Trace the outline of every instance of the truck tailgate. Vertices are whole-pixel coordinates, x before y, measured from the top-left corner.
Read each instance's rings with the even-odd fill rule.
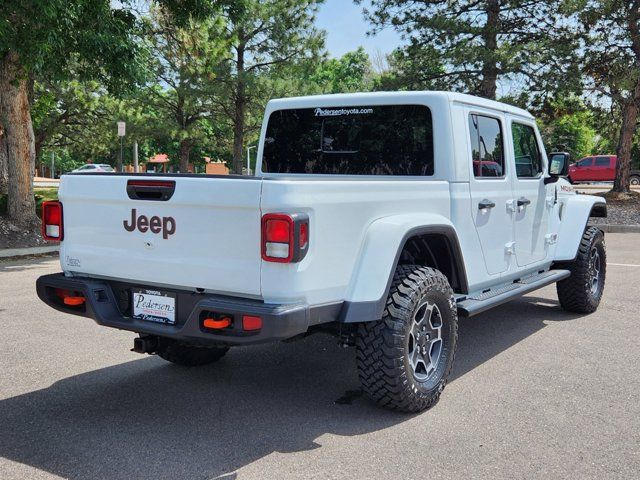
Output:
[[[147,175],[88,174],[63,176],[58,196],[63,206],[64,238],[61,244],[61,259],[63,270],[85,275],[120,279],[147,284],[200,288],[215,292],[254,296],[260,296],[260,209],[261,179],[248,177],[174,176]],[[139,199],[136,191],[154,191],[153,185],[139,188],[140,182],[175,183],[172,196],[166,200]],[[131,185],[127,193],[128,180],[139,186]]]

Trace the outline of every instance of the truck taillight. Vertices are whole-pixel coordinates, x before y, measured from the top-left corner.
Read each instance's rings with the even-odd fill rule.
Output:
[[[307,215],[303,214],[291,214],[269,213],[262,216],[262,241],[261,243],[262,259],[269,262],[290,263],[300,262],[306,254],[309,246],[309,220]]]
[[[64,236],[63,223],[63,218],[62,203],[55,201],[47,201],[42,203],[42,235],[45,240],[52,241],[62,241]]]

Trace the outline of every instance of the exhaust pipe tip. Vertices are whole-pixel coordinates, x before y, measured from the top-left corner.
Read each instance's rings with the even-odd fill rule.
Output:
[[[142,354],[151,354],[156,352],[158,344],[158,337],[152,336],[141,336],[134,339],[134,345],[132,351]]]

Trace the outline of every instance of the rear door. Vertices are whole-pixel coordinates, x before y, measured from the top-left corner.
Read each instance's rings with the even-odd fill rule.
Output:
[[[63,206],[64,240],[61,245],[61,259],[64,270],[83,275],[121,279],[132,282],[192,288],[231,294],[260,296],[260,210],[261,180],[253,177],[169,176],[151,175],[139,176],[105,173],[63,176],[59,194]]]
[[[549,213],[552,203],[553,197],[547,193],[547,187],[544,183],[544,173],[546,166],[542,145],[533,120],[512,117],[510,122],[509,149],[509,157],[515,167],[515,174],[512,178],[515,201],[515,250],[518,266],[522,267],[545,260],[546,252],[545,237],[548,233]]]
[[[513,223],[512,214],[509,209],[509,203],[513,197],[511,174],[505,167],[504,144],[504,119],[493,112],[486,112],[474,109],[466,109],[469,142],[470,146],[468,161],[470,172],[470,187],[471,197],[470,212],[475,224],[488,274],[500,274],[509,268],[510,257],[507,251],[513,242]]]
[[[615,164],[612,156],[599,156],[595,158],[594,163],[592,168],[593,174],[593,180],[598,181],[613,181],[615,177]]]

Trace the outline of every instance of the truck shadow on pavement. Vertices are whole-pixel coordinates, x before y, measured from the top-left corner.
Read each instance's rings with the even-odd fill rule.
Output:
[[[154,357],[147,357],[67,378],[43,389],[0,401],[0,456],[70,479],[126,479],[137,478],[170,479],[234,478],[236,470],[274,452],[294,452],[320,448],[316,440],[325,433],[346,436],[360,435],[394,426],[415,417],[379,409],[357,393],[358,383],[352,349],[341,349],[333,338],[318,334],[302,341],[234,349],[216,365],[191,369],[176,367]],[[475,318],[461,320],[459,347],[452,382],[544,327],[546,322],[573,319],[545,299],[529,297]],[[437,415],[438,407],[421,416]]]

